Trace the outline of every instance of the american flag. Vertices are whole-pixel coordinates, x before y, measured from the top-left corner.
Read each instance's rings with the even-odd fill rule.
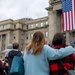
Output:
[[[62,0],[62,23],[63,31],[75,30],[75,0]]]

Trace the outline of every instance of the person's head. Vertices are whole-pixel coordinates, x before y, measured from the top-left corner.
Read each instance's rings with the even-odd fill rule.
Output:
[[[39,31],[36,31],[33,35],[32,42],[31,40],[30,44],[27,45],[27,53],[32,47],[33,49],[33,54],[36,54],[41,53],[42,49],[44,45],[45,43],[46,45],[46,40],[44,35],[43,32]]]
[[[56,33],[53,38],[52,43],[52,45],[57,46],[55,45],[59,45],[66,46],[66,42],[64,37],[62,33]]]
[[[13,45],[11,44],[7,44],[6,48],[4,48],[6,49],[1,52],[5,54],[5,57],[8,57],[8,52],[12,50],[13,50]]]
[[[6,48],[7,49],[13,49],[13,45],[12,44],[8,44]]]
[[[16,41],[14,44],[13,42],[13,49],[19,49],[19,45]]]

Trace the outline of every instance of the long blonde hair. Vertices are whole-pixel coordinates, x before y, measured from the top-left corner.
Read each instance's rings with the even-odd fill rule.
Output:
[[[39,31],[36,31],[33,36],[32,41],[27,45],[26,49],[27,53],[29,52],[32,47],[33,49],[33,54],[37,54],[42,52],[42,47],[43,49],[44,44],[46,44],[45,36],[44,36],[43,32]]]

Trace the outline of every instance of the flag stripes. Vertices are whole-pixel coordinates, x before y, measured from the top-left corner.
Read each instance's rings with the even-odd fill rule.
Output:
[[[75,0],[62,0],[62,25],[63,31],[75,30]]]

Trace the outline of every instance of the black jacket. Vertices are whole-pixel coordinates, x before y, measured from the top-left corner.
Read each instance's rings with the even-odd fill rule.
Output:
[[[17,51],[13,50],[8,53],[8,58],[9,70],[11,67],[12,61],[15,55],[16,56],[21,56],[23,54],[19,51]]]

